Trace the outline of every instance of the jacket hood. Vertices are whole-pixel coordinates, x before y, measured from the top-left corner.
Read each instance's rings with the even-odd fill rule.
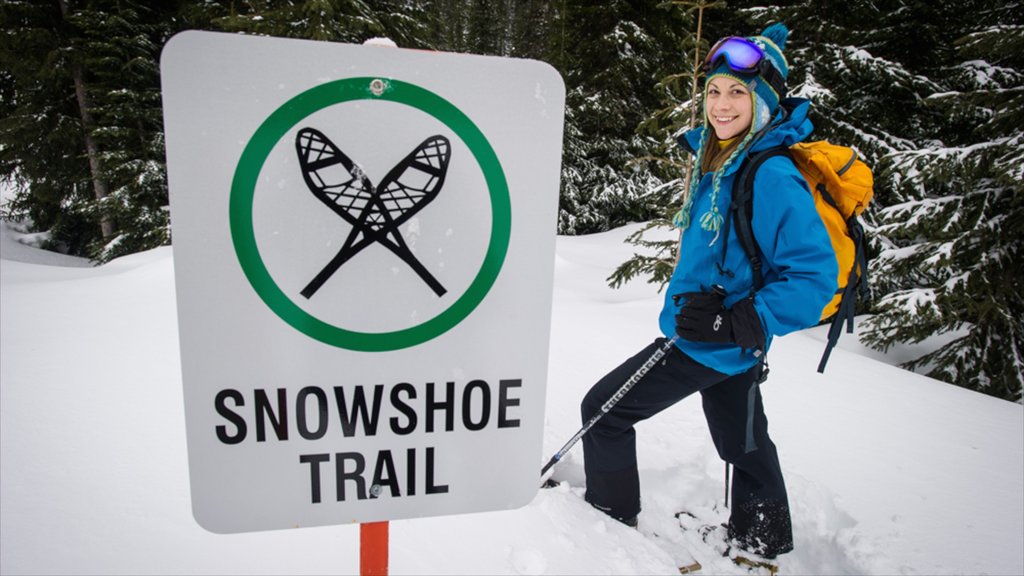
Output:
[[[813,132],[813,125],[808,117],[810,106],[810,101],[802,98],[788,98],[783,100],[770,125],[748,148],[747,153],[781,145],[790,146],[807,138]],[[692,154],[696,153],[705,137],[706,130],[710,129],[705,125],[686,132],[677,139],[678,143],[686,150]],[[736,169],[740,163],[735,163],[729,168]]]

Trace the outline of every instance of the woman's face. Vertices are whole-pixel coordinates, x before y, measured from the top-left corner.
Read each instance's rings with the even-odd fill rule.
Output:
[[[752,121],[752,99],[748,89],[744,84],[734,79],[722,76],[717,76],[710,81],[707,88],[705,103],[705,109],[707,117],[719,140],[727,140],[735,137],[745,131]]]

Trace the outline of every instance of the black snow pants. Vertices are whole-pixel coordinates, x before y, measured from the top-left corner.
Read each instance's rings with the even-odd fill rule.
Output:
[[[792,531],[787,494],[776,449],[769,436],[758,382],[761,372],[761,364],[742,374],[727,376],[697,362],[674,346],[583,438],[586,480],[586,500],[597,508],[620,520],[633,519],[641,511],[634,425],[656,414],[695,392],[701,392],[703,408],[714,444],[720,457],[734,467],[729,535],[744,549],[772,557],[793,550]],[[608,374],[591,388],[581,404],[582,420],[587,422],[666,340],[660,338]]]

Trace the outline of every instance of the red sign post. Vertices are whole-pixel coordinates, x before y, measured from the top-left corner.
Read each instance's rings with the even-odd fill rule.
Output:
[[[387,576],[388,572],[389,540],[389,524],[386,520],[382,522],[366,523],[360,524],[360,576]]]

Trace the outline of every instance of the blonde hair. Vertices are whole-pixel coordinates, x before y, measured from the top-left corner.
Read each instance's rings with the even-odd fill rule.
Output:
[[[700,169],[702,173],[709,173],[718,171],[730,156],[740,145],[752,128],[752,122],[742,133],[736,136],[725,146],[721,146],[721,141],[717,136],[714,130],[710,130],[708,141],[707,143],[708,149],[701,161]]]

